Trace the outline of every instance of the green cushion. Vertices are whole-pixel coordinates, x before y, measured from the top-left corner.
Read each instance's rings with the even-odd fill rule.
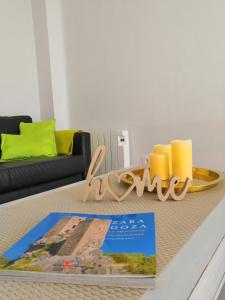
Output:
[[[46,143],[46,138],[48,141],[49,148],[51,145],[51,150],[50,152],[50,147],[47,152],[50,153],[46,156],[56,156],[57,154],[57,149],[55,137],[55,120],[49,120],[47,121],[31,123],[27,123],[21,122],[19,128],[20,126],[20,134],[23,135],[27,136],[34,137],[40,140],[44,139]]]
[[[10,159],[27,158],[31,157],[50,156],[56,156],[56,150],[55,146],[52,142],[52,139],[47,136],[39,138],[35,136],[18,135],[2,134],[1,135],[2,141],[1,145],[2,153],[1,159],[6,160]]]
[[[54,137],[55,125],[55,120],[47,120],[49,121],[36,122],[32,123],[28,123],[20,122],[20,126],[19,124],[20,130],[20,134],[25,135],[39,135],[44,136],[42,135],[52,134]]]

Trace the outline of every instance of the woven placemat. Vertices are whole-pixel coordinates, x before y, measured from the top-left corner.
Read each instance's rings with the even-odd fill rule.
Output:
[[[82,202],[82,198],[84,185],[77,185],[27,198],[26,200],[16,202],[12,205],[0,206],[0,255],[12,245],[43,218],[51,212],[77,212],[107,214],[121,214],[154,211],[156,219],[157,257],[157,274],[159,275],[166,266],[187,241],[205,219],[225,196],[225,185],[223,181],[222,183],[210,190],[198,193],[188,194],[183,201],[171,201],[163,202],[157,201],[155,194],[146,192],[143,197],[138,198],[134,192],[130,194],[130,196],[120,203],[113,201],[109,194],[103,201],[96,201]],[[114,299],[118,300],[126,299],[133,300],[140,299],[146,290],[134,288],[121,288],[77,285],[67,284],[0,281],[0,299],[8,300],[15,299],[72,299],[83,300]],[[125,185],[119,189],[126,189]]]

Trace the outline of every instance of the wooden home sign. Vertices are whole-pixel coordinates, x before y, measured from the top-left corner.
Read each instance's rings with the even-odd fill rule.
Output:
[[[183,185],[182,189],[176,192],[175,188],[179,183],[179,178],[175,176],[170,179],[168,187],[166,190],[162,188],[162,182],[161,178],[157,176],[151,181],[149,169],[147,166],[144,170],[143,177],[137,176],[133,172],[129,170],[125,170],[124,172],[112,171],[102,176],[95,178],[94,177],[96,173],[99,169],[106,154],[106,148],[103,144],[102,146],[98,147],[93,157],[87,174],[85,186],[85,190],[83,200],[86,201],[90,198],[90,194],[93,193],[94,200],[102,200],[107,192],[111,194],[115,200],[120,201],[124,200],[131,192],[132,190],[136,188],[137,197],[141,197],[143,195],[145,188],[146,183],[147,185],[147,189],[150,193],[156,190],[157,196],[160,201],[165,201],[170,198],[177,201],[182,200],[185,196],[192,181],[187,177]],[[118,195],[113,187],[110,183],[110,178],[115,177],[118,183],[120,183],[122,178],[128,175],[131,177],[133,182],[123,194]]]

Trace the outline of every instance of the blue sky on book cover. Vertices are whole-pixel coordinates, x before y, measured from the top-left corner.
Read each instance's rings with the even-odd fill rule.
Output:
[[[144,213],[120,215],[100,215],[92,214],[70,213],[55,212],[51,213],[26,234],[2,255],[9,260],[16,260],[28,250],[33,243],[43,237],[48,232],[61,220],[66,217],[77,216],[92,219],[112,220],[103,242],[101,249],[105,254],[124,254],[122,253],[131,254],[142,254],[146,256],[156,256],[155,224],[154,213],[150,212],[148,213]]]

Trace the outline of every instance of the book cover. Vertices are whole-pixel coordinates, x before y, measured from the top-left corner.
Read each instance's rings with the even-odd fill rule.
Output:
[[[50,279],[52,274],[74,275],[90,277],[95,275],[95,278],[104,276],[105,277],[154,277],[156,274],[156,254],[154,213],[133,214],[121,215],[101,215],[70,213],[63,213],[59,212],[50,214],[25,235],[0,257],[0,272],[6,271],[18,277],[20,273],[24,276],[30,274],[47,274]],[[52,279],[57,278],[52,275]]]

